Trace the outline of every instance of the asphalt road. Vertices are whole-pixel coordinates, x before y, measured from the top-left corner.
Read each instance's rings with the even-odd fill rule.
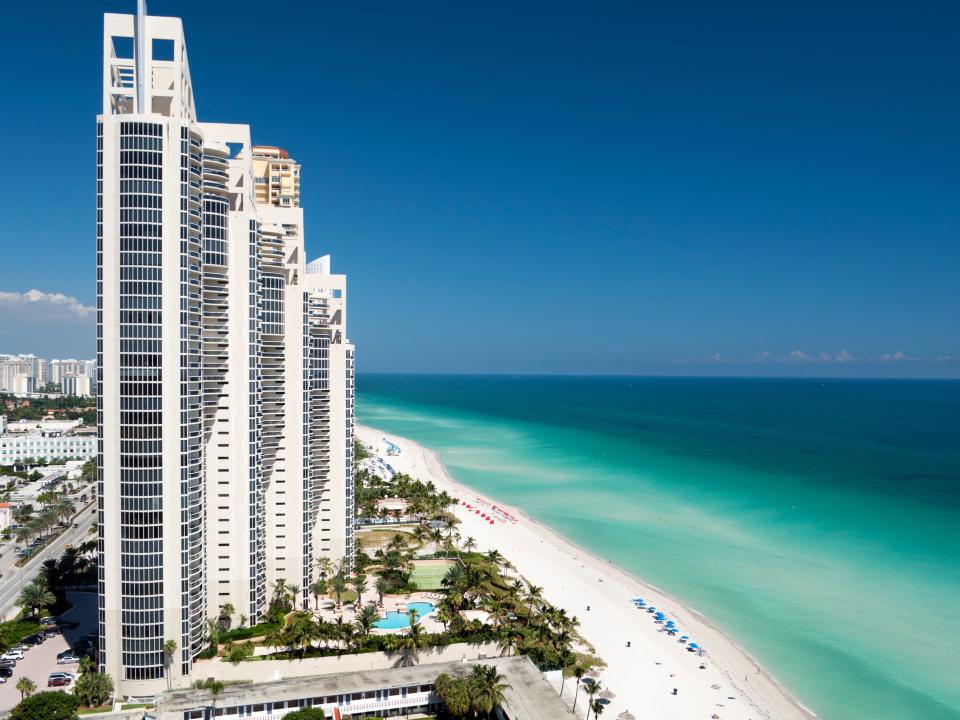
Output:
[[[96,511],[95,502],[89,502],[71,522],[79,526],[76,528],[70,527],[52,542],[46,545],[22,568],[17,568],[15,564],[17,556],[13,549],[18,545],[15,541],[0,543],[0,574],[0,618],[9,619],[15,616],[19,610],[16,603],[21,587],[27,584],[36,576],[46,559],[59,558],[69,544],[76,546],[93,537],[90,531],[90,526],[96,519]]]
[[[49,639],[25,652],[23,660],[18,661],[12,675],[5,684],[0,684],[0,711],[9,710],[21,700],[20,695],[15,686],[18,680],[23,677],[29,677],[36,685],[38,691],[46,691],[49,674],[56,671],[65,671],[79,674],[78,664],[57,665],[57,654],[67,649],[90,632],[96,630],[97,606],[97,596],[93,593],[68,593],[67,598],[73,604],[72,608],[64,613],[61,617],[79,623],[79,627],[71,630],[64,630],[62,634]],[[54,689],[69,690],[70,685]]]

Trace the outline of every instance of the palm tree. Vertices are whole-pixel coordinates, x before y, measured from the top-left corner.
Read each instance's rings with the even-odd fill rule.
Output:
[[[500,551],[496,549],[492,549],[487,552],[486,557],[488,561],[497,567],[503,562],[504,558]]]
[[[361,608],[361,610],[357,613],[355,622],[356,624],[358,635],[365,637],[369,635],[371,629],[378,618],[378,613],[376,609],[370,605]]]
[[[475,665],[471,673],[474,689],[474,694],[472,701],[474,709],[488,716],[495,707],[503,705],[505,701],[505,690],[511,686],[503,682],[504,676],[498,673],[495,667],[483,665]]]
[[[575,713],[575,710],[582,678],[586,674],[586,670],[583,666],[578,664],[573,668],[573,674],[576,678],[577,683],[573,708]]]
[[[392,587],[388,580],[385,577],[381,576],[377,578],[374,588],[378,595],[379,599],[379,605],[382,609],[384,595],[389,593]]]
[[[321,579],[313,582],[309,587],[309,591],[313,596],[315,603],[315,610],[318,610],[319,597],[325,594],[327,590],[327,585],[326,581]]]
[[[235,613],[235,608],[233,604],[228,602],[221,606],[220,613],[220,618],[227,621],[225,623],[226,630],[230,628],[232,624],[232,617]]]
[[[362,607],[362,593],[368,589],[368,583],[366,575],[359,575],[350,582],[357,594],[357,598],[355,602],[355,607]]]
[[[477,547],[476,542],[472,536],[468,536],[465,542],[463,547],[468,553]]]
[[[332,573],[333,567],[331,560],[327,557],[320,557],[316,559],[316,564],[320,579],[324,580]]]
[[[344,620],[342,616],[339,616],[335,624],[335,634],[337,638],[345,643],[346,649],[351,649],[357,634],[353,624],[347,623]]]
[[[298,604],[302,604],[299,597],[302,587],[298,584],[295,583],[288,586],[289,599],[295,608]]]
[[[239,625],[241,628],[245,627],[248,620],[249,619],[247,615],[241,613],[238,619]]]
[[[216,618],[210,618],[207,620],[208,634],[210,644],[212,648],[219,648],[219,624]]]
[[[18,604],[26,608],[30,608],[33,614],[38,617],[41,608],[53,605],[56,601],[56,597],[47,589],[43,576],[37,576],[31,583],[23,587],[18,600]]]
[[[398,645],[404,652],[404,665],[412,665],[418,658],[418,652],[420,648],[424,647],[427,641],[426,634],[417,619],[416,611],[411,611],[409,626],[404,634],[399,639]]]
[[[330,581],[330,586],[334,593],[336,601],[336,607],[341,608],[341,597],[348,584],[346,578],[343,573],[339,572],[333,576]]]
[[[452,618],[452,611],[445,605],[441,605],[438,609],[436,615],[436,619],[443,624],[445,633]]]
[[[34,533],[34,529],[32,522],[28,521],[26,524],[18,525],[14,536],[17,543],[21,545],[27,545]]]
[[[526,599],[528,603],[528,608],[527,627],[529,625],[534,613],[535,606],[541,603],[543,598],[543,588],[532,584],[528,582],[526,592]]]
[[[294,651],[297,647],[301,649],[301,659],[305,656],[306,649],[312,645],[313,640],[317,638],[318,634],[318,627],[310,613],[306,611],[296,611],[292,615],[284,633],[286,642]]]
[[[443,534],[442,529],[438,528],[429,531],[429,535],[431,540],[435,546],[435,550],[439,550],[443,540]]]
[[[603,703],[599,700],[593,700],[590,705],[590,709],[592,709],[594,713],[594,720],[604,711],[605,707]]]
[[[273,599],[275,603],[281,600],[285,597],[287,592],[286,585],[286,580],[282,578],[279,578],[272,584],[273,588]]]
[[[36,689],[36,684],[30,678],[22,677],[17,682],[15,687],[21,693],[21,700],[31,696]]]
[[[171,688],[172,679],[170,671],[172,664],[173,658],[176,652],[178,645],[176,640],[172,639],[167,639],[164,643],[163,650],[166,668],[166,672],[168,689]]]
[[[568,647],[565,647],[560,655],[561,669],[561,676],[562,678],[560,696],[562,698],[565,685],[566,673],[566,668],[572,663],[576,661],[576,655],[570,651]]]
[[[587,718],[589,718],[590,709],[594,709],[594,696],[601,690],[601,682],[594,680],[588,684],[588,699]]]
[[[498,647],[501,651],[501,656],[508,655],[512,655],[520,648],[523,639],[521,634],[510,628],[502,628],[497,641]]]
[[[265,635],[263,641],[265,645],[271,647],[275,650],[284,645],[286,642],[285,628],[281,625],[273,628]]]
[[[461,588],[463,586],[465,578],[465,571],[462,565],[458,564],[454,564],[447,571],[441,581],[441,585],[449,589],[454,590]]]
[[[65,522],[76,514],[76,509],[73,503],[68,500],[58,501],[55,507],[55,511],[61,522]]]

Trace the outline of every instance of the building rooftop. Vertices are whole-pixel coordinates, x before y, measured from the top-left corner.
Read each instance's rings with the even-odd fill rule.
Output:
[[[505,691],[506,703],[504,708],[509,720],[540,720],[564,717],[570,712],[530,659],[521,655],[465,662],[425,664],[403,667],[302,677],[263,683],[226,686],[216,697],[217,708],[363,692],[377,689],[432,684],[442,672],[455,678],[468,675],[475,664],[494,665],[509,686]],[[191,688],[163,693],[157,696],[155,717],[159,720],[182,720],[184,712],[209,707],[211,703],[211,691]]]

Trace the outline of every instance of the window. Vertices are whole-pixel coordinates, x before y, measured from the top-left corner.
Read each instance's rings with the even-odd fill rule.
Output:
[[[156,61],[167,61],[171,62],[175,60],[174,51],[174,39],[154,38],[152,42],[152,59]]]

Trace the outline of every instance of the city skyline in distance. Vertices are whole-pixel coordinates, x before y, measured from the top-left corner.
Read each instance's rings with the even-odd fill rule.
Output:
[[[946,22],[931,23],[929,13],[876,8],[867,18],[852,8],[788,10],[704,7],[688,16],[661,9],[639,11],[614,4],[597,13],[492,6],[483,13],[420,4],[401,8],[337,7],[293,12],[241,3],[188,8],[184,2],[156,0],[151,13],[190,16],[191,69],[204,87],[203,114],[249,118],[265,143],[280,136],[311,173],[303,202],[319,210],[307,241],[310,255],[332,252],[354,281],[353,334],[365,347],[358,359],[360,371],[958,377],[958,246],[951,238],[950,170],[959,158],[949,135],[959,110],[946,73],[957,53]],[[40,95],[35,113],[3,119],[25,179],[11,188],[10,235],[32,239],[8,247],[8,273],[0,288],[0,343],[7,352],[90,356],[93,352],[93,222],[89,212],[88,111],[96,106],[96,88],[70,82],[56,98]],[[11,19],[26,29],[2,51],[22,55],[31,29],[50,38],[52,50],[39,63],[69,63],[83,77],[98,69],[81,49],[97,36],[98,11],[132,12],[126,0],[92,9],[58,4],[64,22],[50,29],[25,8],[11,8]],[[283,27],[288,40],[269,63],[253,64],[243,82],[229,72],[228,40],[254,27]],[[272,117],[251,98],[236,98],[240,84],[270,75],[278,90],[304,99],[304,118]],[[33,187],[54,161],[63,171],[56,213],[41,211]],[[588,336],[590,352],[568,352],[570,333]],[[395,304],[396,292],[444,301]]]

